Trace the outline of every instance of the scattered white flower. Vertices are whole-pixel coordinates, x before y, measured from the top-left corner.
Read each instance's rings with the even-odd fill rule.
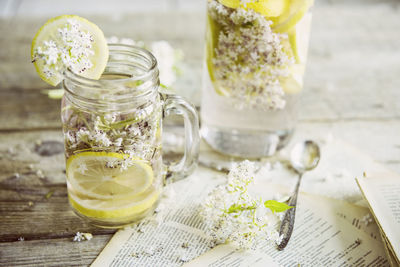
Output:
[[[191,260],[191,257],[188,257],[188,255],[181,255],[179,259],[179,261],[183,263],[187,262]]]
[[[73,239],[74,242],[88,241],[92,239],[93,237],[94,236],[90,233],[83,233],[77,232]]]
[[[36,175],[40,178],[44,178],[45,177],[42,170],[41,171],[40,169],[36,171]]]
[[[368,226],[368,224],[373,222],[373,218],[372,218],[370,213],[369,213],[364,216],[363,217],[361,220],[361,222],[365,224],[365,226]]]
[[[26,239],[24,237],[20,237],[19,236],[18,241],[24,241]]]
[[[154,246],[149,246],[148,248],[147,246],[143,252],[146,256],[153,256],[155,254],[156,250]]]

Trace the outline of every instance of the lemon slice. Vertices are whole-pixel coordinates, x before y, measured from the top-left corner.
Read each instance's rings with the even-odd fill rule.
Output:
[[[54,86],[60,83],[63,78],[62,73],[65,69],[69,68],[74,72],[84,77],[94,79],[99,79],[105,68],[108,58],[108,48],[106,40],[103,33],[96,25],[85,19],[75,15],[63,15],[48,20],[39,30],[36,34],[32,42],[31,49],[31,58],[40,77],[46,82]]]
[[[288,9],[290,2],[289,0],[259,0],[256,2],[251,2],[247,4],[246,9],[252,9],[256,12],[260,13],[260,14],[269,18],[272,17],[276,17],[281,15],[284,11]]]
[[[296,25],[288,34],[289,41],[296,61],[296,63],[305,63],[306,61],[308,49],[312,16],[311,14],[306,14]]]
[[[240,5],[240,0],[218,0],[220,3],[227,7],[232,8],[238,8]]]
[[[310,8],[313,4],[314,0],[293,0],[285,11],[279,16],[271,19],[273,23],[272,27],[275,32],[281,32],[279,33],[287,32],[291,29],[300,21]]]
[[[150,208],[155,204],[159,197],[160,193],[155,187],[152,186],[142,193],[133,197],[124,199],[99,200],[97,199],[87,199],[81,198],[73,193],[69,193],[69,200],[72,207],[80,213],[85,216],[99,219],[109,219],[122,218],[132,217],[146,211]]]
[[[300,64],[294,64],[289,68],[290,74],[288,77],[285,77],[280,79],[280,83],[283,89],[286,94],[296,94],[300,92],[302,90],[303,86],[303,78],[305,69],[304,65]]]
[[[129,155],[116,153],[98,152],[85,152],[73,156],[68,159],[66,170],[68,184],[70,190],[81,196],[100,200],[121,199],[128,198],[140,194],[146,190],[152,185],[154,178],[153,169],[145,162],[138,158],[129,159],[128,167],[124,170],[120,166]]]

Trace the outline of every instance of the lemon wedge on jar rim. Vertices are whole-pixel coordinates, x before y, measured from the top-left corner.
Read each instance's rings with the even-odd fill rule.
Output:
[[[106,40],[103,33],[98,26],[84,18],[74,15],[63,15],[48,20],[38,31],[33,39],[31,47],[31,59],[39,75],[43,80],[51,85],[55,86],[61,82],[63,78],[62,73],[68,68],[75,73],[87,78],[94,79],[99,79],[105,68],[108,60],[109,52]]]
[[[72,207],[84,216],[101,219],[123,218],[139,214],[151,208],[156,202],[159,196],[159,190],[153,185],[154,177],[153,171],[150,165],[141,159],[137,158],[129,158],[129,164],[126,169],[122,169],[120,165],[122,161],[127,159],[127,155],[118,153],[98,152],[84,152],[73,156],[68,159],[66,167],[69,196],[69,200]]]

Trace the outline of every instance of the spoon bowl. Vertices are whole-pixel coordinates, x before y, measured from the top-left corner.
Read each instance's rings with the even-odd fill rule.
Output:
[[[318,145],[312,141],[308,140],[304,142],[297,143],[291,151],[290,160],[292,166],[298,173],[302,173],[306,171],[309,171],[313,169],[318,165],[320,158],[320,150]]]

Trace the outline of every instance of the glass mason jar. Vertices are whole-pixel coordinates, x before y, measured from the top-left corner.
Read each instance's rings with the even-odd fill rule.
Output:
[[[100,80],[93,80],[85,78],[67,70],[63,84],[65,92],[62,102],[62,120],[65,143],[66,168],[68,195],[70,204],[75,213],[95,225],[103,227],[120,227],[141,219],[154,211],[167,178],[178,179],[190,174],[196,166],[199,147],[198,118],[194,107],[176,95],[163,95],[158,92],[159,84],[159,74],[156,60],[151,53],[138,47],[116,44],[109,46],[110,56],[105,70]],[[185,153],[181,161],[175,165],[165,166],[162,162],[162,150],[161,146],[163,117],[171,114],[184,116],[186,141]]]
[[[201,112],[202,126],[202,135],[208,144],[216,150],[226,154],[243,157],[255,158],[271,155],[287,144],[293,132],[297,119],[299,96],[303,86],[303,79],[307,54],[311,17],[310,9],[313,4],[313,0],[255,0],[251,1],[231,0],[208,0],[207,5],[207,19],[205,65],[203,73],[203,83]]]

